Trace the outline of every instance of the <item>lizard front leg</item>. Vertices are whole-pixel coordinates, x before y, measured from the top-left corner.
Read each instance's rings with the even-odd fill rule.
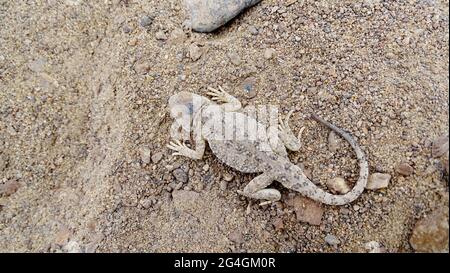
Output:
[[[271,125],[267,130],[267,132],[269,143],[273,151],[280,156],[285,157],[283,158],[288,158],[288,154],[286,148],[286,147],[280,137],[280,132],[277,126]]]
[[[299,151],[301,147],[301,137],[305,127],[301,128],[297,137],[294,135],[289,125],[289,120],[294,110],[290,110],[284,122],[280,117],[279,121],[279,125],[278,128],[280,136],[280,138],[287,149],[291,150],[292,151]]]
[[[224,103],[225,104],[221,105],[226,112],[232,112],[240,110],[242,107],[241,103],[239,100],[223,90],[223,88],[219,86],[217,90],[211,87],[208,87],[209,92],[207,94],[211,96],[213,101],[218,102]]]
[[[245,187],[243,191],[238,190],[238,193],[249,198],[264,200],[268,200],[265,202],[263,202],[259,205],[265,205],[277,201],[281,199],[281,194],[278,190],[270,188],[265,188],[268,186],[274,181],[274,177],[265,173],[264,173],[254,178],[246,187]]]
[[[171,155],[175,156],[177,155],[181,156],[184,156],[195,160],[202,159],[205,149],[205,140],[199,138],[196,142],[196,146],[195,150],[191,149],[188,147],[183,143],[178,140],[171,141],[167,146],[170,149],[176,151]]]

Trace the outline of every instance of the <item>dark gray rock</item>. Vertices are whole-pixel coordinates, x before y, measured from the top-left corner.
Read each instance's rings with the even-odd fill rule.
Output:
[[[211,32],[222,26],[235,17],[245,9],[258,3],[262,0],[185,0],[186,11],[188,18],[185,25],[195,31],[200,32]]]
[[[139,21],[139,25],[140,23],[141,27],[144,27],[145,28],[151,25],[153,21],[153,20],[150,16],[144,15],[144,17],[143,15]]]
[[[172,172],[175,178],[178,182],[186,183],[188,180],[188,176],[186,172],[180,168],[181,169],[177,169]]]

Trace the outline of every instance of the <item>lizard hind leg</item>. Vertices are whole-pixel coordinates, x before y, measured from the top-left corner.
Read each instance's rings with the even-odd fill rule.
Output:
[[[265,205],[277,201],[281,199],[281,194],[278,190],[270,188],[265,188],[268,186],[274,181],[273,177],[264,173],[254,178],[246,187],[245,187],[243,191],[238,191],[238,193],[249,198],[261,200],[267,200],[259,205]]]
[[[278,128],[280,136],[280,138],[285,146],[285,147],[291,151],[299,151],[301,147],[301,140],[302,134],[305,128],[306,127],[301,128],[297,137],[294,135],[289,125],[289,120],[294,111],[295,110],[290,110],[284,121],[280,118],[279,120],[279,124]]]

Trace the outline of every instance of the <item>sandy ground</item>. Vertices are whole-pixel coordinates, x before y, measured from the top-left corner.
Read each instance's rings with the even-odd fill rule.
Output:
[[[377,241],[389,252],[413,252],[409,239],[415,222],[434,209],[448,206],[448,185],[437,160],[431,157],[431,141],[448,132],[449,64],[448,0],[389,1],[373,0],[263,1],[214,34],[183,32],[184,11],[178,0],[160,1],[112,0],[98,1],[56,0],[14,1],[0,0],[0,181],[11,189],[0,196],[0,251],[51,252],[69,251],[106,252],[216,252],[337,252],[366,251],[365,243]],[[293,108],[298,109],[291,122],[295,130],[305,125],[304,145],[300,152],[290,154],[292,161],[305,167],[320,187],[328,179],[340,176],[353,183],[357,178],[358,166],[350,147],[340,139],[337,152],[330,152],[327,146],[328,130],[306,117],[314,112],[353,133],[368,156],[371,172],[383,172],[393,175],[388,188],[377,191],[367,191],[353,204],[342,207],[324,206],[320,226],[298,221],[289,201],[297,194],[284,189],[282,201],[264,208],[254,204],[247,210],[248,200],[236,194],[253,176],[239,174],[221,164],[208,149],[202,162],[172,156],[167,147],[171,122],[167,109],[168,97],[180,91],[206,94],[206,87],[219,85],[240,98],[246,105],[275,104],[285,113]],[[396,165],[407,161],[414,169],[414,174],[404,177],[395,172]],[[250,76],[254,82],[255,97],[249,99],[240,87]],[[191,59],[192,44],[198,45],[201,55],[198,60]],[[328,245],[323,238],[331,234],[339,240],[339,245]],[[269,60],[264,54],[268,47],[275,51]],[[231,175],[234,179],[226,184],[223,178]]]

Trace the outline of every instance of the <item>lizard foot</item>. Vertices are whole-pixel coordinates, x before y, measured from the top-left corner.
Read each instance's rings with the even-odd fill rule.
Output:
[[[281,194],[278,190],[274,189],[263,189],[256,192],[252,193],[245,192],[245,190],[243,191],[237,190],[238,194],[242,195],[248,198],[266,200],[266,201],[261,202],[260,205],[261,206],[267,205],[280,200],[281,198]]]
[[[178,156],[183,156],[190,157],[190,153],[191,149],[190,148],[185,145],[187,144],[182,143],[178,140],[174,140],[176,141],[172,141],[166,146],[170,149],[176,151],[171,155],[175,156],[180,155]]]
[[[203,157],[204,149],[204,141],[198,142],[197,141],[197,146],[196,150],[194,150],[190,148],[183,143],[178,140],[175,140],[170,142],[167,146],[170,149],[176,151],[171,155],[174,156],[183,156],[196,160],[200,159]]]
[[[222,87],[220,85],[217,90],[211,87],[208,87],[208,90],[211,91],[206,93],[211,96],[213,101],[225,103],[229,103],[231,95],[224,91]]]

